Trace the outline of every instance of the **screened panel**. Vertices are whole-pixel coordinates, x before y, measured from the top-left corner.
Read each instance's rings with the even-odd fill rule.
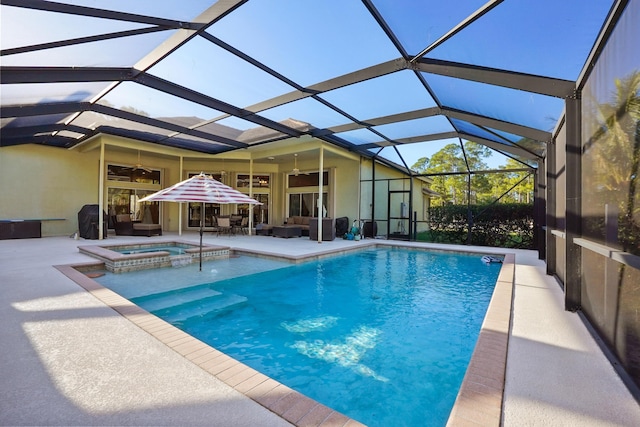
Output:
[[[291,92],[293,88],[274,77],[201,37],[195,37],[149,70],[151,74],[225,102],[241,107],[246,107],[272,97]]]
[[[379,132],[392,140],[407,138],[414,136],[421,135],[439,134],[440,133],[451,132],[455,130],[447,118],[443,116],[434,116],[410,120],[372,127],[375,131]]]
[[[477,0],[452,3],[436,1],[394,0],[373,0],[373,4],[384,17],[386,21],[400,41],[409,55],[416,55],[449,31],[453,27],[486,3],[486,0]]]
[[[640,255],[640,195],[638,179],[639,173],[638,168],[640,152],[638,148],[638,129],[640,120],[638,116],[640,83],[640,52],[625,41],[640,38],[640,30],[636,21],[640,14],[640,5],[630,5],[604,51],[602,59],[593,71],[584,88],[582,104],[582,133],[583,149],[582,172],[583,200],[582,205],[584,234],[594,241]]]
[[[85,83],[49,83],[27,84],[8,84],[2,85],[2,91],[0,91],[0,99],[2,105],[47,104],[65,102],[83,102],[91,99],[107,87],[108,83],[100,82],[89,82]]]
[[[523,0],[503,2],[480,19],[461,31],[447,42],[429,53],[427,57],[456,61],[476,65],[572,80],[577,78],[584,65],[586,57],[598,34],[598,26],[613,4],[613,0],[602,0],[585,7],[583,0],[567,0],[560,2],[553,0]]]
[[[339,108],[348,112],[357,119],[364,120],[432,107],[436,105],[431,97],[416,77],[413,72],[405,70],[347,86],[324,93],[320,97],[328,101]]]
[[[359,129],[351,131],[336,133],[335,135],[353,144],[358,145],[372,143],[380,141],[380,136],[374,133],[367,129]]]
[[[326,0],[319,2],[303,2],[296,0],[280,0],[276,2],[250,1],[206,30],[226,42],[231,44],[300,85],[305,86],[324,81],[336,76],[348,73],[396,58],[400,55],[361,2],[346,2],[342,0]],[[322,23],[321,27],[313,28],[310,24],[310,18],[313,22]],[[238,31],[238,28],[247,28],[251,31]]]
[[[176,7],[175,0],[153,0],[152,6],[146,1],[116,0],[110,0],[107,2],[101,2],[97,6],[95,0],[74,0],[72,4],[89,7],[99,7],[107,10],[120,11],[136,14],[150,16],[158,16],[172,19],[190,21],[213,4],[211,0],[191,0],[181,3],[180,7]],[[67,0],[49,0],[58,3],[71,3]]]
[[[487,130],[481,127],[471,123],[465,121],[451,118],[451,121],[455,127],[459,132],[465,133],[492,141],[502,144],[507,144],[510,142]]]
[[[467,111],[475,114],[535,128],[542,130],[549,131],[553,129],[563,111],[564,105],[563,100],[542,95],[501,87],[438,75],[423,73],[438,96],[444,106]]]
[[[404,168],[404,164],[401,158],[398,153],[394,148],[393,146],[389,146],[382,149],[378,154],[379,157],[382,157]],[[412,165],[407,165],[410,166]]]
[[[148,117],[169,119],[181,117],[192,118],[189,122],[184,124],[188,127],[200,122],[220,116],[221,112],[167,93],[132,82],[123,82],[113,89],[98,102],[100,104],[111,106],[121,109],[135,112]]]
[[[420,160],[426,158],[428,159],[445,146],[452,143],[454,144],[458,144],[458,139],[448,139],[446,140],[437,140],[417,143],[405,144],[400,144],[396,146],[402,157],[410,168],[414,171],[420,173],[422,172],[424,163]]]
[[[138,35],[53,48],[31,52],[3,56],[3,66],[57,66],[80,67],[131,67],[147,55],[149,51],[153,49],[172,35],[174,31],[163,31],[159,32]]]
[[[144,24],[68,14],[61,14],[52,12],[26,9],[2,5],[0,9],[2,16],[2,26],[0,30],[0,44],[3,50],[6,49],[47,43],[103,34],[149,27],[149,25]],[[143,49],[139,52],[145,52],[143,45],[134,50]],[[93,8],[96,2],[91,2]]]
[[[328,128],[345,123],[348,119],[343,115],[313,98],[309,97],[296,101],[292,102],[260,112],[260,115],[275,121],[281,122],[287,119],[293,119],[308,123],[316,128]]]

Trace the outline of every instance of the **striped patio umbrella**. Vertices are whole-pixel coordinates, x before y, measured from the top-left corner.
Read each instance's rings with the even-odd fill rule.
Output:
[[[202,267],[202,243],[205,203],[230,204],[246,204],[261,205],[261,203],[201,172],[200,174],[178,183],[172,186],[140,199],[140,202],[151,201],[190,202],[202,202],[202,213],[200,216],[200,271]]]

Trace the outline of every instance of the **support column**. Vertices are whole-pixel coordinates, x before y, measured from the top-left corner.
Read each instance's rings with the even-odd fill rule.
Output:
[[[546,241],[545,237],[546,221],[546,217],[545,213],[546,209],[546,170],[544,161],[538,161],[538,167],[534,176],[534,239],[535,245],[538,251],[538,258],[542,260],[546,258]]]
[[[182,225],[183,221],[182,217],[183,209],[183,204],[181,201],[179,204],[179,211],[178,228],[179,236],[182,236]],[[179,177],[178,182],[182,182],[183,172],[183,157],[182,154],[179,158]]]
[[[104,167],[105,149],[104,142],[101,138],[100,152],[99,173],[99,208],[98,217],[99,215],[98,224],[98,239],[101,240],[105,238],[104,233],[104,220],[103,216],[104,206],[104,197],[105,175],[105,165]]]
[[[581,247],[574,243],[574,239],[582,237],[581,224],[582,219],[581,210],[581,147],[581,103],[578,92],[575,97],[565,99],[566,111],[567,141],[566,146],[566,278],[564,289],[565,299],[565,309],[569,311],[578,311],[581,307]]]
[[[322,217],[323,209],[323,189],[324,185],[323,178],[323,165],[324,149],[323,145],[320,145],[319,154],[319,185],[318,192],[317,221],[317,239],[318,243],[322,244],[323,230],[323,222]]]
[[[547,145],[546,166],[546,229],[545,233],[546,249],[545,253],[546,269],[546,273],[550,275],[556,274],[556,236],[551,232],[557,228],[556,213],[557,206],[556,201],[557,193],[556,146],[555,142]]]
[[[253,159],[249,159],[249,197],[253,199]],[[250,236],[252,235],[253,221],[253,209],[257,205],[249,204],[248,209],[249,214],[248,229],[248,235]]]

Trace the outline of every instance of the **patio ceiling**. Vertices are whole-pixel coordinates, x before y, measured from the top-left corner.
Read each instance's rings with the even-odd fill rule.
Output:
[[[576,83],[590,63],[594,46],[610,16],[627,2],[603,0],[585,7],[582,0],[465,1],[457,2],[398,0],[268,0],[191,0],[179,6],[173,0],[52,1],[30,0],[1,0],[1,130],[0,147],[32,143],[69,149],[98,134],[110,134],[203,153],[216,154],[308,135],[368,157],[375,156],[390,165],[410,168],[414,161],[446,143],[470,140],[486,145],[501,156],[512,157],[532,165],[543,158],[554,129],[564,110],[564,98],[574,96]]]

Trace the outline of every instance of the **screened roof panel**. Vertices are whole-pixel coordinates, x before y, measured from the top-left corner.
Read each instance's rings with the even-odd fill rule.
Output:
[[[177,8],[175,0],[153,0],[153,2],[144,1],[118,0],[110,0],[107,2],[92,0],[49,0],[53,2],[71,4],[88,7],[101,8],[114,11],[120,11],[139,15],[163,17],[176,20],[190,21],[197,17],[201,12],[212,4],[212,0],[191,0],[179,3],[181,4]]]
[[[285,93],[291,92],[293,88],[267,73],[201,37],[195,37],[149,70],[149,73],[196,91],[242,108]]]
[[[17,117],[7,122],[3,127],[3,129],[12,129],[24,127],[28,127],[48,125],[55,125],[61,123],[71,116],[71,114],[66,113],[64,114],[49,114],[37,115],[22,117]],[[3,131],[2,136],[5,137],[6,135]]]
[[[358,145],[373,143],[380,141],[380,136],[371,131],[367,129],[359,129],[351,131],[336,133],[335,135],[353,144]]]
[[[78,44],[3,56],[2,66],[57,66],[80,67],[132,67],[152,49],[172,35],[173,31],[163,31],[158,32]]]
[[[455,119],[451,119],[451,120],[455,127],[459,132],[466,133],[472,135],[502,144],[508,144],[510,142],[497,135],[474,124],[461,120]]]
[[[413,171],[418,170],[412,166],[420,159],[424,157],[430,157],[430,153],[436,152],[448,144],[455,143],[453,144],[458,144],[459,142],[457,138],[446,139],[408,144],[400,144],[395,146],[407,164]]]
[[[127,22],[90,17],[20,8],[3,5],[0,8],[2,15],[2,25],[0,31],[1,38],[0,43],[3,49],[34,45],[109,33],[149,27],[149,25],[132,22]],[[144,47],[141,52],[145,52]]]
[[[220,120],[216,120],[215,124],[221,125],[229,128],[236,129],[239,135],[243,131],[256,127],[256,124],[247,120],[241,119],[237,117],[233,116],[229,116]]]
[[[208,32],[239,49],[300,85],[306,86],[396,58],[400,55],[361,2],[338,0],[309,1],[289,0],[280,0],[275,2],[263,1],[249,1],[209,28]],[[320,24],[316,28],[312,23]]]
[[[162,137],[166,137],[176,132],[170,130],[144,124],[129,120],[89,111],[90,112],[84,112],[72,121],[73,124],[79,126],[92,130],[97,129],[103,126],[122,129],[156,134]]]
[[[486,0],[470,0],[454,3],[435,0],[427,1],[403,0],[373,0],[372,2],[399,39],[409,55],[416,55],[451,29],[486,3]]]
[[[583,0],[521,0],[503,2],[488,13],[427,55],[427,57],[448,60],[489,67],[571,80],[575,80],[579,75],[591,48],[596,39],[605,16],[613,4],[613,0],[602,0],[590,3],[586,7]]]
[[[438,75],[423,73],[431,86],[439,94],[439,99],[443,106],[470,112],[479,115],[547,131],[552,130],[564,109],[564,102],[560,99],[518,90],[501,87]]]
[[[324,93],[320,97],[341,109],[348,112],[359,120],[364,120],[436,106],[435,102],[412,71],[405,70],[347,86]]]
[[[488,127],[486,129],[489,131],[499,135],[503,138],[512,143],[517,143],[520,139],[521,141],[522,137],[517,135]]]
[[[163,117],[169,118],[174,117],[195,117],[194,122],[188,126],[220,116],[222,113],[216,110],[149,87],[138,84],[134,82],[123,82],[113,89],[98,101],[98,103],[122,109],[136,112],[145,116],[158,118]]]
[[[410,120],[373,127],[373,129],[393,140],[423,135],[436,134],[454,131],[454,129],[450,122],[443,116],[433,116],[418,119]]]
[[[174,0],[116,0],[105,2],[90,0],[4,0],[0,6],[1,86],[0,146],[33,143],[70,147],[99,132],[211,153],[243,148],[256,144],[309,135],[369,157],[382,148],[397,163],[392,145],[411,159],[430,156],[442,146],[439,139],[453,134],[448,116],[456,119],[463,134],[474,132],[490,148],[503,137],[515,145],[512,152],[531,158],[533,152],[544,155],[547,142],[585,64],[614,0],[604,0],[585,7],[581,0],[464,1],[452,6],[445,2],[400,0],[326,1],[192,0],[177,7]],[[615,13],[611,28],[631,12]],[[628,4],[615,2],[618,9]],[[424,58],[411,57],[426,52]],[[506,89],[505,84],[522,90]]]
[[[403,167],[405,166],[403,161],[396,150],[394,146],[383,147],[385,148],[378,152],[378,156],[388,160],[399,165]],[[412,164],[407,163],[407,167],[411,168]]]
[[[0,93],[0,102],[4,105],[47,104],[65,102],[80,102],[89,100],[98,94],[109,85],[104,82],[87,82],[85,83],[46,83],[24,84],[3,84]]]
[[[343,115],[311,97],[307,97],[300,100],[289,103],[260,112],[260,115],[278,122],[288,119],[294,119],[306,122],[316,128],[327,128],[339,125],[345,123],[348,119]]]
[[[178,134],[172,136],[171,143],[182,148],[200,151],[217,153],[226,151],[229,147],[224,144],[213,142],[209,140],[186,134]]]

